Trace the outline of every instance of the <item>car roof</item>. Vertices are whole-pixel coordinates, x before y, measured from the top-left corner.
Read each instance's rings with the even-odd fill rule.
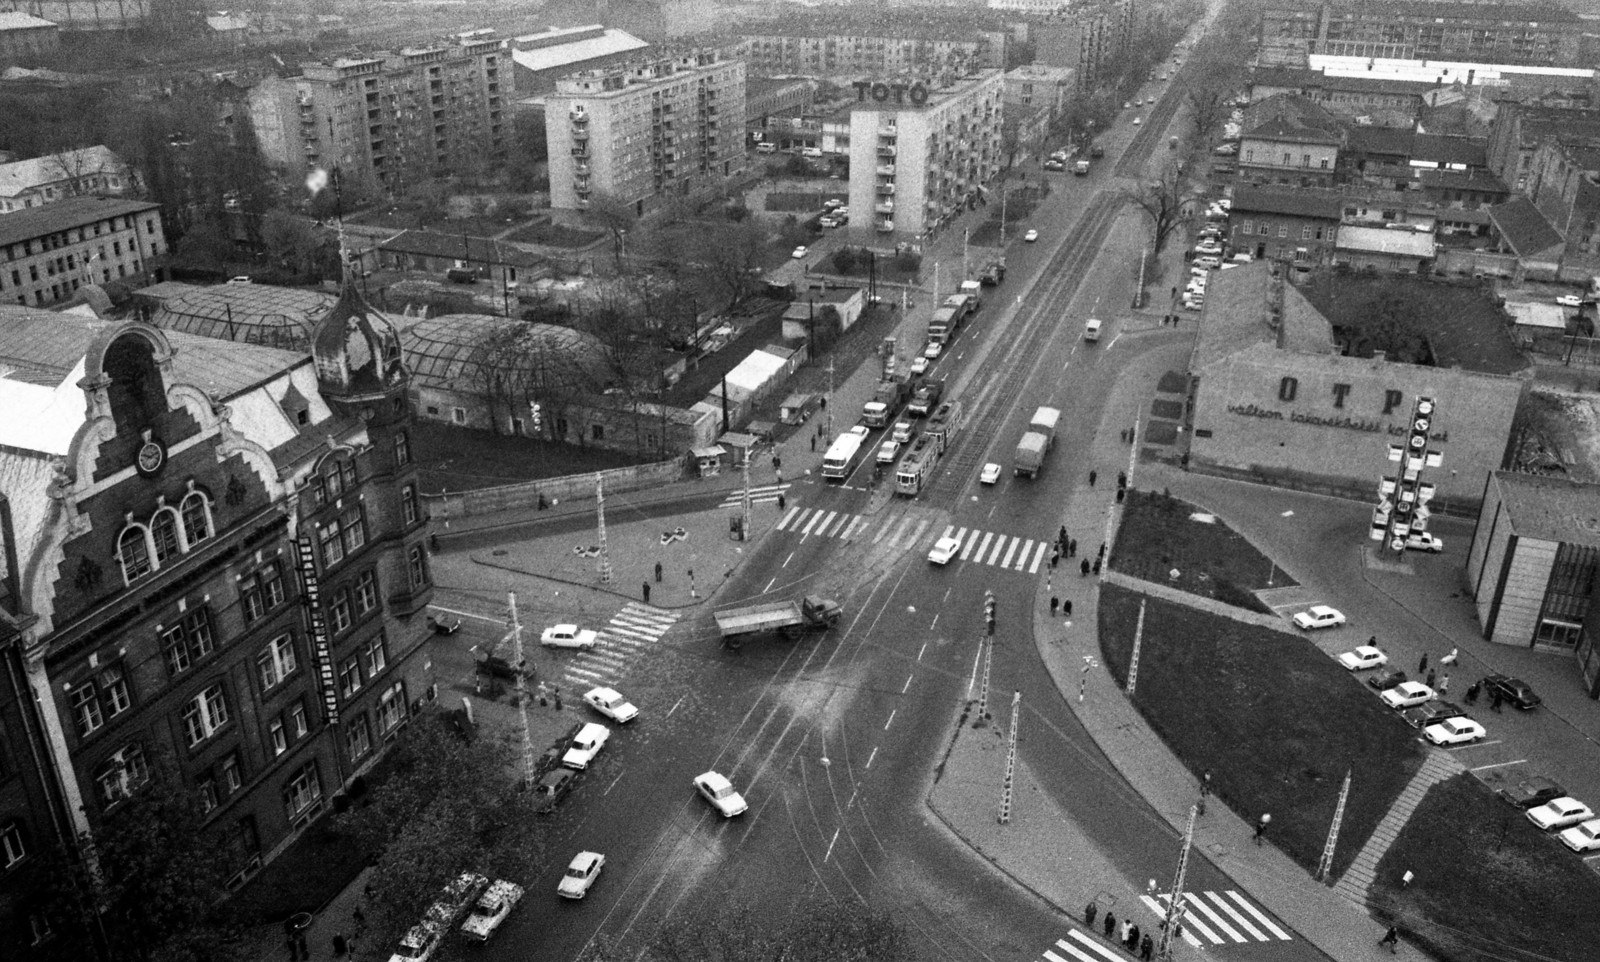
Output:
[[[585,850],[576,855],[569,864],[569,868],[587,868],[603,857],[600,853]]]
[[[697,777],[697,781],[702,783],[713,790],[721,788],[725,786],[731,786],[731,782],[719,773],[715,771],[709,771]]]
[[[1367,645],[1358,646],[1355,651],[1359,653],[1377,653],[1382,654],[1381,649],[1375,646]]]
[[[940,547],[950,545],[959,545],[959,539],[953,536],[941,536],[936,543],[936,547]]]
[[[579,733],[578,737],[589,736],[597,736],[610,732],[605,726],[599,723],[590,722],[585,724]]]
[[[574,624],[560,624],[552,626],[550,630],[554,632],[576,632],[578,627]]]
[[[595,687],[587,693],[590,696],[606,698],[617,697],[621,695],[615,690],[609,687]]]
[[[1314,605],[1308,610],[1312,613],[1320,615],[1330,613],[1337,613],[1337,610],[1328,605]]]

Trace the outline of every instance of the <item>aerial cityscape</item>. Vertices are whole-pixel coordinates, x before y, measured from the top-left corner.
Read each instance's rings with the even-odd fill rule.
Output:
[[[1437,962],[1582,962],[1600,956],[1600,150],[1600,7],[1583,0],[557,0],[507,4],[265,0],[224,10],[178,0],[0,0],[0,960],[7,962],[925,962],[1349,962],[1387,954]]]

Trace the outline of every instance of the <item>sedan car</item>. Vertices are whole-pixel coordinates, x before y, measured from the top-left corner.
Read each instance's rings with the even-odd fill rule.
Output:
[[[797,259],[804,258],[808,253],[808,247],[803,245],[796,247],[792,253],[792,258]]]
[[[980,473],[980,483],[988,485],[997,484],[1002,470],[999,464],[990,462],[985,464]]]
[[[541,635],[540,642],[542,646],[551,647],[586,649],[593,648],[597,641],[597,634],[594,630],[580,629],[575,625],[563,624],[548,628]]]
[[[945,565],[957,555],[961,548],[961,543],[958,538],[951,536],[945,536],[938,539],[929,553],[929,561],[934,564]]]
[[[930,341],[925,346],[922,353],[923,357],[929,360],[935,360],[942,355],[943,344],[936,341]]]
[[[883,442],[880,446],[876,459],[878,464],[892,464],[898,456],[901,446],[900,442],[891,439]]]
[[[1412,707],[1434,699],[1436,695],[1433,689],[1420,682],[1406,681],[1382,692],[1380,697],[1387,706],[1396,710]]]
[[[1137,126],[1141,124],[1141,117],[1136,117],[1132,121],[1133,125]]]
[[[910,370],[913,375],[920,375],[925,373],[928,369],[931,363],[929,359],[920,355],[912,360]]]
[[[539,780],[534,789],[534,809],[537,814],[551,814],[571,790],[577,776],[574,771],[563,767],[548,771]]]
[[[496,880],[479,898],[460,930],[467,938],[481,942],[486,941],[497,929],[524,895],[524,888],[507,880]]]
[[[1391,668],[1387,668],[1367,678],[1367,684],[1379,691],[1385,691],[1407,681],[1407,674],[1399,669]]]
[[[1130,102],[1124,102],[1124,109],[1130,109],[1134,105]]]
[[[695,789],[727,819],[745,812],[748,806],[744,798],[734,788],[728,779],[715,771],[709,771],[694,778],[693,782]]]
[[[605,862],[605,855],[596,852],[582,851],[572,860],[558,886],[558,894],[563,897],[573,899],[580,899],[584,898],[598,877]]]
[[[1566,795],[1566,790],[1558,783],[1544,776],[1532,776],[1511,787],[1503,788],[1497,793],[1501,799],[1510,803],[1519,808],[1531,808]]]
[[[638,709],[630,703],[616,690],[606,687],[597,687],[584,694],[583,700],[601,714],[619,723],[629,722],[638,715]]]
[[[1024,236],[1024,241],[1029,243],[1036,242],[1039,235],[1037,229],[1029,229]]]
[[[610,730],[603,725],[596,723],[587,723],[579,731],[562,757],[562,764],[569,768],[582,770],[587,768],[609,739]]]
[[[1051,159],[1044,162],[1042,166],[1044,170],[1058,172],[1065,170],[1065,164],[1061,161]]]
[[[1559,836],[1561,842],[1574,851],[1579,853],[1600,849],[1600,818],[1588,820],[1561,832]]]
[[[1388,663],[1388,656],[1376,646],[1358,646],[1354,651],[1344,653],[1338,656],[1339,662],[1350,671],[1355,671],[1376,668]]]
[[[1428,742],[1441,746],[1467,744],[1486,737],[1486,731],[1480,723],[1464,717],[1453,717],[1426,727],[1423,733]]]
[[[1582,298],[1576,295],[1563,295],[1555,298],[1555,303],[1561,306],[1577,308],[1582,305]]]
[[[1345,616],[1338,610],[1326,605],[1316,605],[1306,611],[1298,613],[1293,617],[1294,625],[1302,630],[1309,630],[1332,627],[1344,624],[1346,620]]]
[[[1487,676],[1483,681],[1485,692],[1491,696],[1496,693],[1505,701],[1522,710],[1531,710],[1541,704],[1541,700],[1528,684],[1519,679],[1499,674]]]
[[[1407,535],[1405,546],[1407,550],[1421,551],[1432,553],[1438,553],[1443,551],[1444,545],[1442,540],[1427,532],[1414,532]]]
[[[1569,796],[1563,796],[1545,804],[1528,810],[1526,814],[1530,822],[1543,831],[1549,831],[1574,825],[1595,818],[1594,812],[1585,804]]]
[[[1404,710],[1401,714],[1402,719],[1413,728],[1425,729],[1449,719],[1463,717],[1467,714],[1461,707],[1453,703],[1441,701],[1431,701]]]
[[[910,443],[915,431],[915,425],[910,421],[903,421],[895,422],[891,431],[891,438],[897,442],[906,443]]]

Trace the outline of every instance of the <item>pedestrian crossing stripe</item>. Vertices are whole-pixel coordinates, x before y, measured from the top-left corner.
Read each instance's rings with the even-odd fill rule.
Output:
[[[1188,893],[1184,903],[1182,938],[1197,948],[1204,947],[1195,932],[1216,945],[1254,941],[1291,940],[1291,936],[1237,892],[1229,890],[1226,894],[1210,891]],[[1163,894],[1158,898],[1143,894],[1140,898],[1158,918],[1165,919],[1172,900],[1170,894]]]
[[[958,529],[951,525],[943,530],[941,537],[955,537],[963,544],[959,559],[1037,575],[1052,542],[1004,535],[985,531],[980,541],[980,532],[963,527]]]
[[[1015,571],[1037,575],[1053,542],[979,531],[963,527],[957,530],[953,525],[943,528],[942,536],[956,536],[963,544],[959,559]],[[866,516],[822,509],[793,506],[778,522],[775,529],[804,537],[822,537],[851,540],[864,535],[872,523]],[[903,550],[911,548],[924,539],[933,522],[911,515],[889,517],[877,527],[872,536],[872,542]]]
[[[1078,930],[1074,929],[1069,931],[1069,938],[1074,941],[1058,940],[1053,948],[1061,950],[1062,955],[1052,950],[1046,950],[1042,955],[1050,962],[1069,962],[1069,959],[1079,962],[1126,962],[1125,957],[1110,951],[1093,939]]]
[[[607,626],[598,631],[599,644],[592,648],[578,651],[562,668],[565,679],[577,684],[612,684],[630,664],[633,651],[659,639],[679,620],[681,614],[637,602],[629,602],[611,618]]]
[[[791,487],[790,483],[785,483],[751,487],[750,494],[752,503],[774,503]],[[743,488],[730,492],[719,506],[724,508],[742,506],[744,497]]]

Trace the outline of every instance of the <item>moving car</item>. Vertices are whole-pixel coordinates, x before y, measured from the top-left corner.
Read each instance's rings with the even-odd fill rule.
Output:
[[[594,630],[580,629],[574,624],[561,624],[546,629],[541,635],[540,642],[542,646],[584,649],[594,648],[597,641],[597,634]]]
[[[584,770],[592,762],[609,738],[610,731],[606,726],[596,723],[586,723],[574,739],[562,758],[562,764],[569,768]]]
[[[1594,812],[1585,804],[1569,796],[1563,796],[1540,806],[1528,810],[1526,814],[1530,822],[1543,831],[1549,831],[1577,824],[1595,818]]]
[[[877,463],[882,464],[892,464],[899,454],[901,443],[892,439],[883,442],[880,446],[876,459]]]
[[[569,768],[557,768],[545,773],[535,786],[534,807],[536,814],[548,814],[553,812],[572,788],[577,774]]]
[[[1576,852],[1592,851],[1600,848],[1600,819],[1590,819],[1561,832],[1559,837],[1563,844]]]
[[[614,689],[607,687],[597,687],[584,694],[583,700],[601,714],[619,723],[626,723],[638,716],[638,709],[630,703]]]
[[[1540,805],[1567,794],[1563,786],[1553,780],[1543,776],[1532,776],[1513,786],[1500,789],[1498,793],[1499,797],[1519,808],[1530,808]]]
[[[1427,532],[1413,532],[1406,537],[1405,547],[1410,550],[1438,553],[1443,551],[1444,545],[1442,540]]]
[[[1440,701],[1431,701],[1406,709],[1401,713],[1401,717],[1413,728],[1424,729],[1452,718],[1465,717],[1466,713],[1461,707],[1453,703]]]
[[[1576,295],[1563,295],[1555,298],[1555,303],[1561,306],[1577,308],[1582,305],[1582,298]]]
[[[1527,683],[1515,678],[1499,674],[1495,674],[1486,677],[1483,681],[1485,694],[1492,696],[1497,691],[1503,700],[1522,710],[1531,710],[1541,704],[1541,700]]]
[[[999,464],[990,462],[985,464],[980,473],[980,483],[990,485],[997,483],[1001,473],[1001,467]]]
[[[1367,684],[1381,692],[1403,683],[1407,680],[1406,672],[1393,668],[1386,668],[1367,679]]]
[[[568,869],[558,885],[558,895],[571,899],[580,899],[584,898],[598,877],[605,862],[605,855],[590,851],[582,851],[569,864]]]
[[[1396,710],[1415,706],[1434,699],[1436,695],[1432,688],[1420,682],[1406,681],[1382,692],[1380,697],[1387,706]]]
[[[795,259],[800,259],[806,257],[809,248],[803,245],[795,248],[791,256]]]
[[[1293,617],[1293,621],[1297,628],[1308,630],[1331,627],[1345,624],[1346,620],[1345,616],[1338,610],[1326,605],[1315,605],[1306,611],[1298,613]]]
[[[958,538],[951,536],[945,536],[938,539],[929,554],[929,561],[934,564],[945,565],[957,555],[961,548],[961,543]]]
[[[836,218],[830,215],[823,215],[819,220],[819,226],[826,228],[836,228],[840,226],[840,221]]]
[[[1437,746],[1466,744],[1486,737],[1486,731],[1480,723],[1464,717],[1453,717],[1426,727],[1423,732],[1426,739]]]
[[[698,792],[727,819],[745,812],[747,808],[747,804],[743,797],[733,787],[729,779],[714,771],[709,771],[694,778],[693,783]]]
[[[922,356],[926,359],[930,360],[935,360],[942,355],[943,346],[940,342],[932,341],[925,345]]]
[[[1024,241],[1029,243],[1036,242],[1038,238],[1038,231],[1035,229],[1029,229],[1024,236]]]
[[[915,375],[924,374],[927,370],[931,363],[928,358],[920,355],[912,360],[910,371]]]
[[[1364,645],[1338,656],[1339,662],[1350,671],[1364,670],[1379,667],[1388,663],[1388,656],[1376,646]]]
[[[496,880],[479,898],[460,930],[468,938],[480,942],[487,941],[522,898],[524,891],[522,887],[506,880]]]

